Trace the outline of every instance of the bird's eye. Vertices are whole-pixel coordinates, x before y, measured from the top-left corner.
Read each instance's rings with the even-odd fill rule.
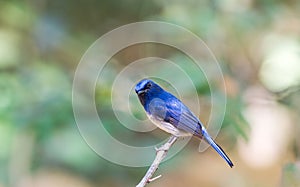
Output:
[[[149,89],[152,85],[151,81],[150,83],[149,81],[146,85],[146,88]]]

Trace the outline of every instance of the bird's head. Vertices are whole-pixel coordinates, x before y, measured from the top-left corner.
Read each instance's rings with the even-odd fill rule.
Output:
[[[144,79],[142,80],[137,84],[135,88],[135,92],[139,95],[147,93],[152,87],[154,83],[154,82],[148,79]]]
[[[151,80],[147,79],[144,79],[142,80],[138,83],[137,84],[135,88],[135,93],[136,91],[137,95],[140,95],[145,94],[151,92],[157,92],[162,90],[162,88]]]
[[[147,103],[151,102],[152,99],[159,96],[162,92],[163,94],[163,89],[158,85],[151,80],[147,79],[144,79],[137,83],[137,84],[135,87],[135,91],[138,96],[139,99],[143,106],[146,107]]]

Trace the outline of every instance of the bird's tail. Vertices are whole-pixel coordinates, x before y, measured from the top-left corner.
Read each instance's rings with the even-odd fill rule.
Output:
[[[233,167],[234,166],[232,162],[229,158],[225,153],[221,147],[217,144],[214,141],[203,127],[202,132],[204,140],[214,148],[223,159],[227,162],[230,167]]]

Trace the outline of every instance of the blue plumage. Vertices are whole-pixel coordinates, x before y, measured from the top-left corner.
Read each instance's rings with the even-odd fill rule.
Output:
[[[163,130],[178,137],[187,136],[191,136],[193,135],[201,139],[203,139],[212,146],[229,165],[232,168],[233,164],[229,158],[222,149],[222,148],[215,143],[206,130],[198,118],[190,111],[188,107],[183,104],[180,100],[170,93],[165,91],[158,85],[152,81],[148,79],[143,79],[136,85],[135,90],[141,103],[143,106],[150,120],[156,125]]]

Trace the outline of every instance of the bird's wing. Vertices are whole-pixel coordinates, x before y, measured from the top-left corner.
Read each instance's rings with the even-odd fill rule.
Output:
[[[201,123],[197,117],[189,110],[187,106],[184,105],[181,101],[171,94],[165,93],[166,95],[161,96],[160,98],[156,98],[152,99],[148,106],[147,110],[150,115],[154,118],[159,121],[163,121],[169,123],[178,129],[192,134],[202,138],[202,127]]]
[[[202,130],[201,132],[202,127],[201,123],[197,117],[191,112],[187,106],[186,106],[179,100],[173,96],[174,97],[169,97],[168,102],[167,100],[165,107],[166,107],[165,120],[164,118],[165,121],[170,123],[179,129],[190,133],[195,135],[201,138],[202,136]]]

